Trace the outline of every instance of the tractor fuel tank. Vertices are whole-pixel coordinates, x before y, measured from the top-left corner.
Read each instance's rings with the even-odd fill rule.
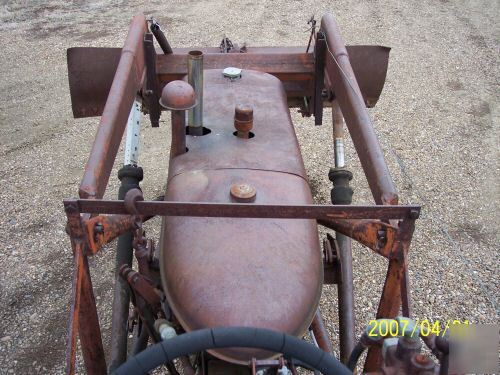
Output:
[[[308,329],[318,305],[323,278],[322,258],[315,221],[299,219],[266,219],[165,217],[162,226],[161,251],[161,266],[162,282],[169,304],[180,323],[186,331],[209,327],[244,326],[267,328],[299,336]],[[241,78],[231,79],[224,77],[221,69],[204,71],[203,126],[211,132],[202,136],[187,136],[186,144],[188,151],[171,159],[165,199],[170,201],[230,203],[239,201],[230,192],[231,186],[245,185],[254,197],[247,200],[248,204],[312,204],[312,197],[282,84],[276,77],[260,72],[243,70]],[[234,115],[237,104],[253,108],[253,137],[246,139],[235,136]],[[271,357],[272,353],[251,349],[227,349],[214,352],[217,357],[236,363],[247,363],[253,357],[261,359]]]

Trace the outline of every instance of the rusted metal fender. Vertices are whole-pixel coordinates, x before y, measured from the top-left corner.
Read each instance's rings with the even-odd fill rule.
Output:
[[[323,278],[322,258],[318,240],[317,226],[314,220],[181,217],[166,217],[163,222],[161,244],[161,270],[163,286],[169,303],[181,325],[188,331],[209,327],[230,326],[242,326],[268,328],[299,336],[305,332],[313,319],[320,297]],[[187,136],[188,152],[171,159],[165,199],[173,201],[234,203],[230,192],[232,183],[246,183],[255,188],[256,194],[252,204],[310,204],[312,199],[297,141],[292,124],[282,83],[270,74],[244,70],[241,79],[231,81],[223,77],[221,70],[206,70],[204,78],[204,126],[211,129],[211,134],[197,137]],[[253,139],[244,139],[234,136],[234,107],[242,102],[253,107]],[[224,349],[213,353],[218,357],[236,363],[247,363],[253,357],[263,359],[273,355],[257,349]]]
[[[74,118],[101,116],[106,101],[121,53],[121,48],[74,47],[67,50],[68,75]],[[306,54],[303,47],[249,47],[246,54],[217,54],[218,48],[198,48],[206,54],[205,68],[223,68],[229,66],[243,67],[242,63],[252,69],[274,74],[281,79],[287,89],[288,96],[309,96],[313,93],[306,90],[312,88],[314,79],[314,57],[312,52]],[[351,64],[356,76],[367,107],[373,107],[378,100],[383,88],[387,71],[390,48],[381,46],[360,45],[346,47],[349,55]],[[158,62],[157,71],[161,87],[173,80],[180,79],[187,74],[186,49],[174,49],[174,55],[158,55]]]

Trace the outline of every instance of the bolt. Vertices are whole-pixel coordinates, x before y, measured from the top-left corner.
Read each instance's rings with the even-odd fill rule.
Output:
[[[104,228],[102,224],[103,223],[96,223],[94,227],[94,234],[102,234],[104,232]]]
[[[418,219],[419,217],[419,210],[415,209],[411,209],[409,215],[411,219]]]
[[[78,208],[76,203],[74,202],[70,202],[65,205],[65,212],[68,214],[70,214],[78,212]]]
[[[377,244],[379,247],[380,248],[384,246],[387,242],[386,231],[384,230],[378,230],[377,233],[377,238],[378,242]]]

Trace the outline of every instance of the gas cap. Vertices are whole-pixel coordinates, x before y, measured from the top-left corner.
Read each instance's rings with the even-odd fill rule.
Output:
[[[223,72],[224,77],[226,77],[232,79],[240,78],[241,76],[242,69],[234,67],[228,67],[224,69]]]
[[[249,184],[245,183],[236,183],[231,185],[230,192],[231,196],[238,202],[245,203],[254,202],[256,195],[256,189]]]

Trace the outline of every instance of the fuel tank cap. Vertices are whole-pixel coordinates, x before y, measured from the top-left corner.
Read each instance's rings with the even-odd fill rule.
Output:
[[[233,79],[240,78],[241,76],[242,69],[234,67],[228,67],[223,70],[223,75],[226,77]]]
[[[245,203],[254,202],[256,195],[256,189],[249,184],[245,183],[236,183],[231,185],[230,192],[231,196],[237,201],[241,203]]]

